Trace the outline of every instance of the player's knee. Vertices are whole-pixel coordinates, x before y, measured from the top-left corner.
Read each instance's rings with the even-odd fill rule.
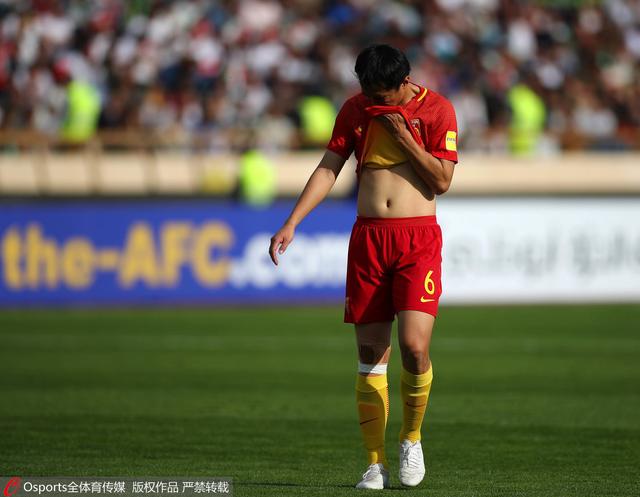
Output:
[[[429,353],[427,344],[419,341],[409,341],[402,344],[401,349],[401,354],[403,358],[403,362],[418,365],[423,365],[428,362]]]

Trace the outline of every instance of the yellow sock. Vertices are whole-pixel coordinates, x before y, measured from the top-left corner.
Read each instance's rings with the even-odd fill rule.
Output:
[[[400,441],[407,439],[413,442],[420,440],[421,436],[420,430],[426,409],[433,377],[432,365],[424,374],[415,375],[402,368],[401,377],[401,394],[403,401],[403,422],[399,437]]]
[[[385,431],[389,408],[387,374],[383,374],[374,376],[358,374],[356,384],[356,396],[361,430],[368,456],[369,464],[383,463],[387,467],[384,445]]]

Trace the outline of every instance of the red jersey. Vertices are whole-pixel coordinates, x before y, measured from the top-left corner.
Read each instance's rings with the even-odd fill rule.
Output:
[[[372,100],[360,93],[350,98],[344,103],[337,116],[332,136],[326,148],[347,159],[354,150],[357,161],[357,171],[358,177],[363,164],[370,163],[376,167],[389,167],[408,160],[398,144],[380,123],[376,122],[365,109],[375,106]],[[420,91],[402,108],[414,131],[421,139],[423,148],[435,157],[452,161],[457,164],[457,126],[454,108],[447,98],[433,91],[420,87]]]

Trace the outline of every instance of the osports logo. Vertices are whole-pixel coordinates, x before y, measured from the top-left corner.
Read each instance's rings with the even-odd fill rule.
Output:
[[[21,481],[20,477],[12,477],[8,482],[4,489],[3,494],[6,497],[10,497],[18,491],[20,487],[20,483]]]

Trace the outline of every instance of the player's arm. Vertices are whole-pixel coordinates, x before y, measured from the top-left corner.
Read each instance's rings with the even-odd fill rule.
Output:
[[[383,115],[378,117],[392,135],[404,150],[407,155],[412,166],[423,181],[431,188],[433,192],[439,195],[445,193],[449,188],[453,176],[455,163],[449,160],[437,158],[427,151],[414,140],[406,125],[403,117],[399,114],[394,114]]]
[[[278,264],[277,253],[282,254],[291,242],[294,236],[295,228],[327,195],[333,186],[346,160],[338,154],[330,150],[326,150],[325,154],[307,182],[290,215],[282,226],[270,240],[269,254],[274,264]]]

